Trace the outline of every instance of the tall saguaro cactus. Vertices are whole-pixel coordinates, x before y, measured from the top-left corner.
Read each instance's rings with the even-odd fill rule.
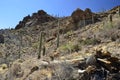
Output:
[[[22,33],[21,32],[17,33],[19,34],[19,54],[18,55],[20,56],[18,56],[20,59],[21,55],[22,43]]]
[[[43,44],[44,42],[43,47],[43,54],[41,55],[45,56],[46,54],[46,49],[45,44],[46,40],[45,35],[47,34],[43,33],[43,37],[44,41]]]
[[[95,23],[95,19],[93,13],[92,15],[92,23],[94,24]]]
[[[59,30],[60,32],[59,20],[58,21],[58,27],[57,38],[57,49],[59,46]]]
[[[42,38],[43,32],[41,30],[40,36],[39,49],[38,55],[38,59],[42,58],[41,57],[42,45]]]
[[[83,17],[83,25],[86,26],[85,14]]]
[[[120,7],[118,7],[118,12],[120,18]]]
[[[112,15],[111,14],[107,17],[109,18],[109,22],[110,22],[114,21],[112,19]]]
[[[112,15],[111,13],[108,17],[109,23],[110,23],[110,27],[113,27],[112,21],[113,21]]]

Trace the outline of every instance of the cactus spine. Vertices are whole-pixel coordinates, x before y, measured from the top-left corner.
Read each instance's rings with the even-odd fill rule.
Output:
[[[38,59],[42,58],[41,57],[42,45],[42,38],[43,32],[41,30],[40,36],[39,49],[38,55]]]

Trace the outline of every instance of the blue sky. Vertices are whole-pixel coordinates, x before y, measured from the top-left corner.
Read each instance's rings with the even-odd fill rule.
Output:
[[[0,3],[0,29],[10,28],[14,28],[18,23],[19,21],[23,19],[23,17],[27,16],[29,13],[30,15],[35,12],[36,12],[41,9],[45,10],[48,14],[54,15],[58,15],[59,14],[61,16],[67,16],[71,15],[71,14],[76,8],[80,8],[84,10],[86,8],[92,8],[90,9],[94,12],[98,12],[101,11],[105,9],[109,9],[117,5],[120,5],[120,0],[1,0]]]

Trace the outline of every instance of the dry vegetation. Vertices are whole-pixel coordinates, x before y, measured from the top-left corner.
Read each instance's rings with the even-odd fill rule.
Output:
[[[0,33],[4,35],[0,35],[0,80],[89,80],[86,78],[92,78],[91,80],[93,80],[94,75],[89,75],[88,73],[90,73],[91,74],[92,70],[95,70],[95,68],[87,67],[86,63],[85,62],[87,58],[91,55],[95,54],[97,49],[104,49],[103,54],[107,51],[111,52],[111,56],[114,56],[120,59],[120,19],[119,15],[116,13],[112,15],[112,22],[110,22],[108,17],[104,16],[105,17],[100,17],[100,20],[98,20],[94,23],[87,24],[83,26],[79,25],[79,20],[77,21],[78,23],[74,22],[71,16],[70,17],[58,18],[51,17],[47,15],[51,20],[50,21],[45,18],[44,23],[35,23],[28,27],[23,27],[19,29],[11,29],[1,30]],[[108,74],[109,74],[106,80],[112,80],[117,77],[118,78],[114,80],[120,80],[120,78],[118,75],[120,74],[119,70],[118,72],[113,74],[108,71],[110,70],[105,70],[109,72]],[[77,73],[78,69],[83,69],[88,71],[82,74]],[[44,36],[41,40],[40,36],[41,31],[42,31],[46,34]],[[36,59],[38,58],[38,53],[42,53],[40,55],[40,59]],[[82,11],[82,15],[83,15],[87,12]],[[92,18],[93,17],[89,14],[88,18]],[[99,15],[100,16],[104,14],[97,14],[97,16]],[[103,76],[99,79],[103,80]],[[49,22],[45,22],[46,19]],[[21,27],[19,24],[18,28]],[[97,79],[94,78],[94,80],[99,80]],[[92,13],[90,10],[88,12]],[[100,74],[103,75],[103,73]],[[25,24],[26,25],[29,23]],[[40,11],[39,14],[40,15]]]

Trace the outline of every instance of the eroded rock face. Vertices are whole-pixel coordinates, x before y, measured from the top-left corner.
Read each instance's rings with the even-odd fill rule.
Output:
[[[15,27],[15,29],[19,29],[23,27],[24,27],[26,22],[30,21],[31,17],[29,14],[28,16],[24,17],[22,21],[18,22],[20,23]]]
[[[92,18],[92,14],[93,14],[91,10],[92,9],[86,8],[84,12],[85,15],[85,19],[91,19]]]
[[[74,22],[76,23],[81,20],[83,20],[84,12],[84,11],[78,8],[78,9],[73,12],[71,16]]]
[[[39,10],[38,13],[38,15],[46,15],[47,13],[43,10]]]
[[[23,27],[28,27],[40,24],[51,21],[55,20],[55,18],[49,15],[43,10],[39,10],[37,13],[33,13],[32,16],[29,15],[23,18],[23,20],[19,22],[19,23],[15,28],[15,29],[19,29]]]
[[[95,23],[96,22],[95,19],[95,15],[96,14],[92,13],[91,9],[87,8],[86,7],[85,11],[82,10],[78,8],[78,9],[74,11],[71,15],[72,19],[75,24],[77,24],[77,26],[84,26],[82,25],[86,26],[85,25],[93,23],[93,21],[93,19]],[[93,18],[93,16],[94,16],[94,17]]]

